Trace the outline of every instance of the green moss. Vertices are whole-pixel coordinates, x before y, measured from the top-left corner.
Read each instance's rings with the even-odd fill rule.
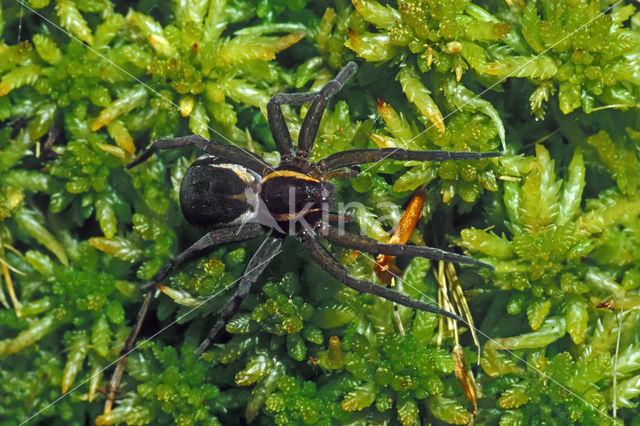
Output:
[[[640,73],[634,47],[640,44],[636,6],[583,0],[526,2],[454,1],[353,2],[259,1],[256,9],[244,1],[132,3],[103,0],[4,2],[0,8],[0,246],[0,423],[10,425],[27,420],[52,424],[86,424],[87,417],[101,424],[228,424],[244,419],[264,424],[469,423],[473,408],[455,375],[454,343],[460,343],[471,365],[477,357],[469,331],[458,327],[458,341],[446,324],[433,314],[406,309],[369,295],[360,295],[327,276],[292,238],[256,284],[221,338],[198,359],[193,353],[231,295],[259,241],[218,247],[169,276],[151,306],[138,348],[130,355],[113,412],[101,415],[111,371],[133,323],[141,297],[136,288],[200,235],[183,220],[178,203],[180,179],[198,152],[189,148],[161,153],[130,171],[122,167],[154,139],[194,133],[246,148],[276,165],[279,159],[263,112],[268,98],[277,92],[318,90],[348,61],[360,56],[359,72],[327,108],[312,157],[316,160],[346,149],[383,147],[486,151],[507,148],[501,159],[434,163],[387,161],[363,166],[358,178],[336,181],[338,203],[358,202],[353,229],[385,242],[412,191],[429,183],[423,215],[410,242],[447,248],[445,236],[476,258],[495,266],[495,271],[456,267],[475,322],[481,331],[480,367],[474,374],[478,392],[477,424],[610,424],[614,405],[618,422],[637,422],[640,368],[636,311],[640,278],[640,200],[638,166]],[[397,289],[416,299],[435,301],[438,285],[427,259],[400,260],[405,274]],[[358,278],[373,279],[373,259],[366,254],[331,248],[338,259]],[[307,107],[283,109],[295,141]]]

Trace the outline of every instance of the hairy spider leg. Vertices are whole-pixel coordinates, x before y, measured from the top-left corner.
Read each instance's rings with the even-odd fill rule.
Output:
[[[154,287],[167,277],[172,270],[180,267],[189,261],[200,255],[202,251],[214,246],[235,242],[245,241],[259,236],[265,233],[264,229],[258,223],[248,223],[243,226],[232,226],[219,228],[207,233],[189,247],[172,259],[155,275],[153,279],[143,285],[139,290],[145,292]]]
[[[299,135],[297,155],[303,158],[307,158],[313,146],[315,138],[321,119],[329,98],[340,90],[357,69],[357,65],[353,62],[349,62],[335,78],[327,83],[320,91],[303,93],[281,93],[273,95],[267,104],[267,119],[278,150],[283,157],[292,154],[292,144],[289,131],[281,109],[281,105],[299,105],[312,102],[303,122]]]
[[[377,254],[382,254],[394,256],[416,256],[434,260],[441,260],[458,263],[476,265],[492,270],[496,269],[492,265],[482,262],[470,257],[454,253],[431,247],[421,246],[415,246],[400,244],[384,244],[370,238],[353,234],[342,232],[328,224],[323,223],[319,223],[317,227],[317,232],[330,242],[351,249]]]
[[[145,151],[133,161],[126,166],[129,170],[151,157],[156,151],[175,148],[193,146],[197,147],[207,153],[228,161],[245,167],[263,176],[266,170],[271,170],[271,167],[262,159],[256,155],[237,146],[221,144],[213,140],[208,140],[198,134],[174,138],[157,140]]]
[[[267,104],[267,115],[269,126],[277,148],[282,157],[291,155],[293,150],[290,133],[281,109],[281,105],[301,105],[313,101],[317,95],[317,92],[309,92],[307,93],[279,93],[272,96]]]
[[[381,149],[361,149],[344,151],[333,154],[319,161],[318,165],[320,169],[326,172],[344,167],[390,159],[405,161],[435,161],[458,160],[472,160],[502,156],[502,152],[479,152],[457,151],[429,151],[407,150],[396,148],[383,148]]]
[[[414,300],[403,294],[386,287],[380,286],[365,280],[358,279],[350,275],[346,269],[342,266],[320,242],[317,235],[310,234],[305,231],[300,237],[301,241],[308,250],[312,258],[327,272],[336,279],[351,288],[359,292],[368,293],[385,299],[410,308],[435,313],[441,315],[460,321],[464,321],[461,317],[450,312],[420,301]]]
[[[252,257],[248,264],[244,274],[231,299],[212,328],[205,339],[196,350],[196,356],[200,356],[209,346],[228,321],[237,311],[249,292],[253,283],[255,283],[261,274],[278,252],[282,243],[282,238],[275,236],[269,236],[264,241]]]
[[[343,179],[347,179],[354,178],[358,176],[360,172],[360,168],[357,166],[353,166],[351,167],[334,170],[329,171],[323,174],[324,179],[336,178]]]
[[[349,212],[329,212],[328,216],[327,218],[329,222],[337,222],[341,224],[352,223],[355,221],[354,215]]]
[[[188,248],[175,257],[156,274],[153,279],[142,286],[140,290],[146,293],[144,301],[137,315],[136,322],[121,351],[119,360],[111,380],[104,408],[104,413],[110,412],[121,380],[128,355],[132,350],[145,317],[153,294],[150,290],[167,276],[173,269],[178,268],[208,248],[218,245],[248,240],[264,234],[264,230],[259,224],[251,223],[243,226],[227,227],[216,229],[207,233]]]
[[[307,158],[312,150],[321,119],[327,105],[329,98],[341,90],[350,77],[357,71],[357,66],[355,62],[349,62],[339,73],[335,78],[327,83],[320,91],[315,93],[315,99],[307,112],[300,131],[298,141],[298,149],[297,156]]]
[[[123,348],[120,352],[120,357],[111,378],[107,391],[103,413],[105,414],[110,412],[121,382],[127,358],[134,345],[153,296],[153,292],[147,292],[143,302],[137,314],[137,318],[134,326],[130,334],[127,339]]]

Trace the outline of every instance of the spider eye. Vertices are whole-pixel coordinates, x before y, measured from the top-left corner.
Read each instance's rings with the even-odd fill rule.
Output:
[[[192,225],[211,227],[232,222],[251,209],[251,205],[246,202],[246,192],[249,188],[249,184],[243,171],[234,169],[221,164],[194,164],[185,172],[180,189],[180,204],[185,218]]]

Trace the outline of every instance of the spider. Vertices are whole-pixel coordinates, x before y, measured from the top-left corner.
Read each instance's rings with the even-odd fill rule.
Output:
[[[390,159],[409,161],[433,161],[477,159],[501,156],[499,152],[410,151],[396,148],[348,150],[331,155],[315,163],[310,163],[309,158],[323,113],[331,96],[337,93],[357,70],[357,64],[350,62],[319,91],[306,93],[283,93],[274,95],[267,104],[268,123],[282,160],[275,170],[258,156],[235,146],[224,145],[197,135],[158,140],[126,167],[132,168],[151,157],[156,151],[194,145],[206,153],[191,164],[185,173],[180,188],[180,205],[188,223],[208,230],[201,238],[165,265],[152,280],[140,287],[146,296],[138,314],[137,321],[121,352],[121,358],[112,378],[104,412],[110,411],[123,371],[125,357],[132,349],[150,302],[153,289],[174,270],[213,246],[251,239],[267,235],[251,259],[229,303],[223,310],[206,338],[196,350],[197,356],[203,353],[239,308],[249,291],[281,246],[283,239],[288,235],[296,236],[306,248],[313,260],[334,278],[359,292],[370,293],[404,306],[462,320],[458,315],[409,297],[392,289],[353,277],[330,253],[322,243],[322,239],[334,244],[360,251],[394,256],[405,255],[470,264],[492,269],[492,266],[469,257],[435,248],[397,244],[383,244],[369,238],[344,232],[330,223],[353,221],[348,213],[332,211],[334,187],[327,179],[333,177],[351,177],[357,174],[356,165]],[[299,105],[311,103],[300,130],[296,152],[280,107],[285,104]]]

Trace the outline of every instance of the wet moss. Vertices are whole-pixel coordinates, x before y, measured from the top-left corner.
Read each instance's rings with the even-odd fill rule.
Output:
[[[476,415],[477,424],[610,424],[612,414],[625,423],[635,421],[639,389],[638,335],[640,206],[637,164],[640,128],[635,107],[639,100],[638,13],[635,6],[588,1],[514,3],[455,1],[352,2],[259,1],[257,8],[244,1],[129,3],[95,0],[3,2],[0,17],[0,251],[0,423],[8,425],[25,421],[84,425],[88,417],[100,424],[229,424],[242,418],[266,424],[468,422]],[[357,74],[328,107],[312,155],[315,160],[346,149],[385,147],[479,151],[506,149],[502,159],[422,164],[389,160],[363,167],[359,177],[336,181],[338,203],[358,203],[352,230],[386,242],[413,190],[429,182],[422,218],[409,241],[452,249],[452,245],[497,268],[493,271],[456,266],[459,282],[470,302],[470,312],[480,331],[480,359],[469,332],[429,313],[414,312],[369,295],[360,295],[327,276],[293,239],[288,240],[217,341],[198,359],[193,353],[231,295],[259,241],[216,248],[172,274],[152,303],[139,348],[130,356],[113,411],[101,416],[108,379],[142,300],[136,288],[200,235],[183,220],[177,200],[181,176],[199,153],[191,148],[165,152],[129,171],[123,167],[154,139],[195,133],[250,150],[276,165],[279,158],[264,115],[267,99],[276,92],[317,90],[356,56],[362,60]],[[423,259],[399,260],[405,274],[395,288],[428,303],[438,299],[443,265]],[[374,279],[372,256],[332,247],[337,258],[358,278]],[[475,377],[477,412],[457,377],[453,346],[459,344]],[[283,109],[295,141],[307,107]]]

